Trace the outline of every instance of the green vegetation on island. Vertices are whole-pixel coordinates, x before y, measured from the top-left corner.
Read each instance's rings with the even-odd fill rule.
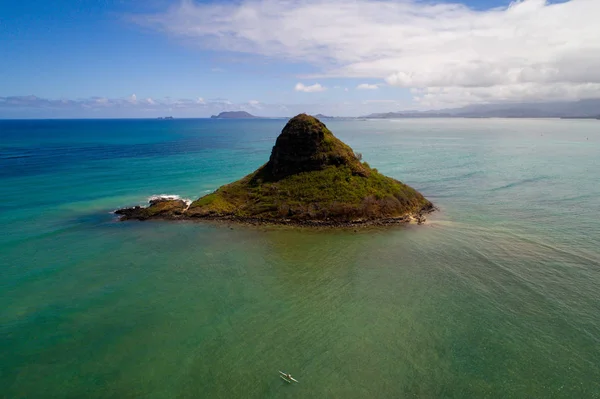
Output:
[[[324,124],[314,117],[302,114],[290,119],[277,139],[268,162],[255,171],[240,180],[221,187],[214,192],[198,199],[187,206],[179,199],[154,200],[147,208],[137,207],[116,211],[125,219],[220,219],[244,222],[322,225],[335,225],[367,223],[372,224],[401,222],[413,219],[423,220],[423,214],[433,210],[433,205],[414,189],[394,179],[383,175],[361,160],[362,156],[334,136]]]

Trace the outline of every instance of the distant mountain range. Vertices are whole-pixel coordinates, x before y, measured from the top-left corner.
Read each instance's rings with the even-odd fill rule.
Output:
[[[319,113],[313,116],[322,120],[375,119],[420,118],[554,118],[577,119],[600,119],[600,99],[585,99],[587,100],[537,103],[486,104],[470,105],[458,108],[453,108],[423,111],[411,110],[381,113],[374,113],[358,117],[337,117],[329,116]],[[253,115],[245,111],[226,111],[210,117],[214,119],[277,119],[282,118],[267,118]]]
[[[498,118],[589,118],[591,119],[600,118],[600,99],[588,99],[572,102],[527,103],[495,104],[491,104],[471,105],[459,108],[453,108],[437,110],[421,111],[405,111],[382,113],[376,113],[363,116],[362,118],[378,119],[399,118],[426,118],[447,117],[482,118],[500,117]]]

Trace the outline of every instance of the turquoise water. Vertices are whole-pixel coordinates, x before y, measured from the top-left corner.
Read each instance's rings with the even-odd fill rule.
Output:
[[[284,120],[224,121],[220,120],[0,121],[0,183],[3,205],[0,209],[0,396],[8,398],[189,398],[425,397],[432,398],[600,398],[600,186],[598,182],[600,145],[599,122],[580,120],[435,120],[331,121],[327,125],[376,169],[416,187],[441,209],[425,225],[354,231],[316,231],[160,222],[116,222],[110,211],[124,205],[142,204],[153,194],[178,194],[191,199],[250,172],[266,161]],[[278,378],[277,369],[291,372],[301,383],[291,386]]]

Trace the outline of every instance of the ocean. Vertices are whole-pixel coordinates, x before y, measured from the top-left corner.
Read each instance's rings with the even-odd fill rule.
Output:
[[[425,224],[353,230],[302,230],[280,227],[257,228],[187,222],[117,222],[111,211],[120,207],[146,203],[151,195],[176,194],[192,200],[249,173],[264,163],[286,120],[175,120],[68,120],[0,121],[0,255],[0,397],[10,398],[600,398],[600,133],[600,123],[594,120],[432,119],[325,121],[329,128],[379,171],[415,187],[440,209]],[[300,383],[290,385],[279,378],[278,369],[292,374]]]

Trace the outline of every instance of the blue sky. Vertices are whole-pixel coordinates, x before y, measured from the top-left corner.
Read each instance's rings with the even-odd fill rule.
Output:
[[[264,116],[287,115],[298,110],[354,116],[370,112],[451,107],[480,102],[538,101],[551,97],[562,100],[598,97],[598,46],[588,39],[600,33],[592,21],[599,16],[598,1],[574,0],[559,3],[540,0],[523,0],[512,4],[504,0],[420,1],[416,0],[336,1],[298,0],[291,2],[261,0],[228,2],[108,0],[102,1],[28,0],[0,2],[0,117],[152,117],[168,114],[200,118],[225,109],[244,109]],[[581,71],[568,72],[576,63]]]

